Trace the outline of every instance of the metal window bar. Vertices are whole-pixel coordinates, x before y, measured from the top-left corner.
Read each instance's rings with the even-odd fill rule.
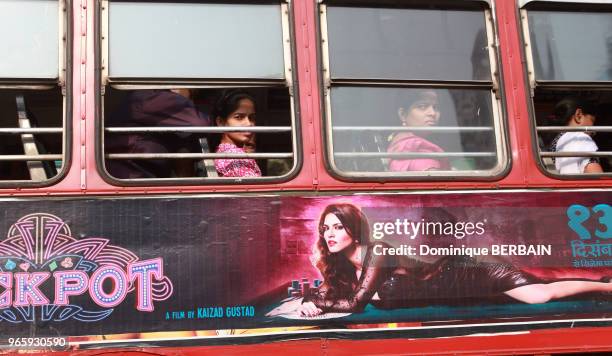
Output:
[[[61,154],[37,154],[31,155],[25,154],[27,155],[0,155],[0,161],[52,161],[64,159]]]
[[[59,127],[38,127],[34,128],[0,128],[0,134],[35,134],[56,133],[63,133],[63,129]]]
[[[105,128],[106,132],[119,134],[126,133],[163,133],[174,132],[207,133],[243,132],[245,131],[252,132],[275,133],[292,132],[291,126],[277,126],[257,127],[249,126],[221,127],[199,126],[186,127],[184,126],[165,126],[163,127],[111,127]],[[227,159],[240,159],[244,158],[257,159],[266,159],[293,158],[293,153],[215,153],[203,152],[201,153],[118,153],[106,154],[104,158],[121,160],[138,159],[201,159],[205,160],[222,158]]]
[[[47,127],[43,128],[39,127],[34,128],[28,127],[24,127],[22,128],[0,128],[0,134],[6,134],[10,135],[15,134],[20,134],[26,137],[26,141],[33,139],[27,136],[34,136],[31,134],[61,133],[63,133],[63,128]],[[30,152],[30,154],[20,155],[0,155],[0,161],[49,161],[62,160],[63,156],[60,154],[39,154]]]
[[[244,131],[259,133],[257,132],[268,133],[274,133],[291,132],[291,126],[271,126],[265,127],[261,126],[257,127],[249,126],[240,127],[236,126],[230,127],[191,126],[190,127],[182,126],[164,126],[162,127],[109,127],[105,128],[105,131],[111,133],[162,133],[177,132],[200,133],[215,133],[238,132],[246,132]]]
[[[334,131],[347,132],[357,131],[361,132],[365,131],[384,132],[392,132],[399,131],[404,132],[408,131],[431,132],[491,132],[495,129],[493,127],[481,126],[466,127],[444,126],[431,127],[425,126],[420,127],[390,126],[336,126],[332,128]]]
[[[241,159],[245,158],[250,159],[268,159],[289,158],[293,158],[293,153],[288,153],[143,153],[139,154],[133,153],[118,153],[106,154],[104,158],[111,159],[121,159],[125,160],[138,159],[216,159]]]
[[[333,156],[340,158],[396,158],[455,158],[478,157],[496,157],[495,152],[432,152],[424,153],[418,152],[399,152],[395,153],[381,152],[335,152]]]
[[[543,151],[539,153],[543,157],[612,157],[612,151],[608,151],[586,152],[582,151],[570,152],[571,151],[563,152]]]
[[[612,126],[553,126],[549,126],[541,127],[541,126],[536,128],[538,132],[612,132]]]

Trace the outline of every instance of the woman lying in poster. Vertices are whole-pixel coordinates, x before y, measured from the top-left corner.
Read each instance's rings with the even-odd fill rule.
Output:
[[[369,241],[369,226],[365,215],[355,206],[348,204],[335,204],[327,207],[322,213],[319,223],[319,238],[316,245],[319,255],[316,265],[325,280],[316,293],[306,297],[298,308],[299,313],[307,318],[330,312],[361,312],[369,302],[380,308],[399,308],[458,302],[465,305],[466,301],[487,299],[504,295],[524,303],[543,303],[556,299],[587,292],[612,292],[612,285],[607,277],[601,280],[569,279],[545,282],[508,264],[481,262],[467,256],[447,256],[432,264],[402,256],[378,255],[373,253],[374,246],[385,243],[377,242],[364,244],[363,241]]]

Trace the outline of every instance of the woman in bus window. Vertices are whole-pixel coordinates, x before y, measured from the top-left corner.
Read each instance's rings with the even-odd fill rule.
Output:
[[[350,204],[334,204],[324,208],[319,221],[319,237],[316,244],[318,259],[316,265],[325,280],[318,291],[305,297],[298,310],[302,315],[311,317],[326,312],[359,312],[370,302],[380,308],[396,308],[443,303],[489,299],[505,295],[523,303],[544,303],[551,300],[587,292],[612,292],[612,284],[605,278],[600,281],[581,279],[558,280],[547,283],[508,264],[478,261],[468,256],[446,256],[432,264],[407,257],[380,253],[382,249],[390,246],[382,242],[370,243],[369,238],[369,227],[367,219],[360,209]]]
[[[438,124],[440,117],[437,94],[432,91],[422,91],[411,95],[406,102],[408,106],[398,108],[398,115],[403,126],[408,127],[425,127],[434,126]],[[403,131],[402,132],[394,134],[388,147],[387,152],[392,153],[403,153],[407,152],[418,153],[440,153],[444,152],[442,148],[427,139],[428,132],[423,131],[417,132]],[[391,159],[389,163],[389,171],[416,171],[439,170],[450,170],[450,165],[447,158],[401,158],[399,159]]]
[[[552,118],[553,124],[558,125],[565,125],[569,127],[584,126],[594,126],[596,119],[595,109],[593,104],[577,98],[569,97],[562,100],[556,104]],[[552,142],[551,147],[551,151],[558,152],[595,152],[599,149],[592,138],[593,132],[565,132],[559,134]],[[553,157],[556,169],[562,174],[602,173],[603,169],[596,157]]]
[[[247,127],[255,125],[255,99],[248,93],[239,89],[232,89],[222,93],[213,110],[212,117],[215,117],[216,126],[243,126]],[[240,158],[242,159],[215,159],[215,167],[219,175],[223,177],[257,177],[261,176],[261,171],[254,159]],[[222,134],[219,145],[216,150],[217,153],[250,153],[254,151],[254,132],[227,132]]]

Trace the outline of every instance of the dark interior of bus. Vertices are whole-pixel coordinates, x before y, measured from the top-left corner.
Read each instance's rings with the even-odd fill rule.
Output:
[[[63,106],[63,98],[59,88],[45,90],[0,90],[0,128],[20,128],[20,117],[22,127],[62,128]],[[42,154],[62,154],[62,146],[63,134],[59,133],[23,134],[3,134],[0,143],[0,155],[23,155]],[[31,171],[34,166],[40,166],[44,171],[44,179],[49,179],[56,175],[62,164],[62,160],[42,161],[0,160],[0,180],[33,180]],[[21,99],[23,104],[18,104]]]
[[[62,127],[63,99],[59,88],[45,90],[0,90],[0,106],[1,128],[18,128],[20,113],[17,103],[19,96],[23,98],[25,109],[21,111],[31,127]],[[550,126],[549,118],[556,103],[564,97],[575,96],[590,100],[597,105],[598,112],[596,126],[612,126],[612,91],[604,90],[548,90],[537,89],[534,98],[534,113],[538,126]],[[250,88],[249,92],[257,99],[257,126],[284,126],[291,125],[290,98],[286,88]],[[291,133],[258,133],[257,138],[256,153],[292,152]],[[32,180],[27,162],[16,160],[2,160],[0,164],[0,180]],[[37,154],[62,154],[62,135],[58,133],[40,133],[32,136]],[[289,171],[293,165],[290,159],[263,159],[258,162],[264,176],[281,176]],[[25,155],[24,141],[26,135],[16,134],[4,134],[0,144],[2,155]],[[209,89],[200,89],[195,92],[193,100],[200,111],[207,115],[221,90]],[[104,99],[104,108],[105,118],[112,114],[128,92],[108,87]],[[612,151],[612,132],[599,132],[592,137],[601,151]],[[36,162],[44,167],[47,180],[56,175],[62,164],[61,160]],[[556,133],[541,132],[538,139],[541,150],[546,152]],[[612,172],[612,158],[601,158],[600,162],[605,172]],[[387,140],[380,139],[380,147],[364,147],[370,142],[362,143],[364,152],[384,149]],[[214,143],[214,135],[208,134],[209,139]],[[477,140],[461,140],[467,142]],[[364,165],[372,164],[364,161]],[[358,145],[353,142],[351,146]]]
[[[534,113],[537,126],[556,126],[551,122],[550,117],[556,104],[565,97],[575,97],[590,101],[596,105],[596,121],[595,126],[612,126],[612,91],[596,90],[548,90],[536,89],[534,97]],[[593,135],[593,139],[598,147],[599,151],[609,152],[612,151],[612,132],[598,132]],[[538,139],[541,151],[550,151],[550,146],[554,138],[557,136],[558,132],[540,132]],[[599,161],[605,173],[612,171],[612,157],[601,157]],[[544,160],[544,162],[549,170],[554,170],[554,166]]]
[[[342,153],[343,157],[336,157],[335,162],[339,170],[351,172],[382,172],[389,171],[389,158],[377,158],[361,157],[362,153],[387,153],[391,143],[402,127],[398,113],[399,108],[407,108],[411,105],[405,98],[428,92],[436,93],[439,107],[440,116],[437,125],[451,128],[447,131],[426,132],[427,139],[440,147],[445,151],[465,155],[451,160],[456,170],[492,169],[498,161],[495,155],[495,139],[493,129],[494,110],[491,104],[491,95],[489,90],[457,89],[368,88],[344,87],[332,91],[331,118],[333,129],[333,148],[335,154]],[[470,128],[486,127],[491,130],[477,131],[453,131],[452,128]],[[490,153],[491,157],[471,157],[475,153]],[[371,130],[345,130],[358,126],[369,127]],[[347,153],[356,155],[346,157]]]
[[[291,119],[291,109],[289,91],[285,88],[246,88],[245,90],[256,100],[256,126],[292,126]],[[256,134],[256,153],[292,153],[292,137],[291,132],[270,133],[266,132],[261,132]],[[125,104],[130,90],[116,89],[108,85],[105,90],[103,113],[106,127],[116,126],[117,119],[111,119],[118,111],[121,105]],[[199,111],[214,124],[214,120],[209,118],[212,107],[223,90],[219,89],[193,89],[191,99]],[[282,176],[289,172],[293,166],[292,159],[281,158],[257,159],[263,177],[275,177]],[[199,134],[198,136],[207,138],[209,148],[203,147],[201,153],[214,153],[221,134]],[[200,167],[195,174],[199,177],[206,177],[206,171]],[[121,135],[119,132],[105,135]],[[144,135],[156,135],[156,133],[147,133]],[[174,173],[170,177],[180,176]],[[170,154],[179,152],[166,152]],[[146,152],[150,153],[160,153],[158,152]],[[159,178],[169,178],[167,177],[155,177]]]

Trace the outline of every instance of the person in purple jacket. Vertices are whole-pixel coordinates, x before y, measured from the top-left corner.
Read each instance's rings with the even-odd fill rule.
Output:
[[[106,123],[106,127],[128,127],[177,126],[210,126],[210,120],[198,110],[191,99],[192,91],[187,89],[174,89],[172,90],[138,90],[130,92],[123,101],[120,106],[109,118]],[[198,140],[204,134],[195,134],[184,132],[172,132],[168,133],[149,133],[107,134],[105,142],[105,153],[164,153],[201,152]],[[106,169],[111,176],[122,179],[149,178],[186,177],[195,175],[194,160],[188,159],[157,159],[119,160],[106,160]]]

